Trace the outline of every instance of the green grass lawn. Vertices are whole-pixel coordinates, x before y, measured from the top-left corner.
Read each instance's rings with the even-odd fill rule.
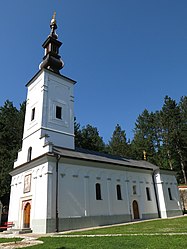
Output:
[[[125,249],[123,248],[132,249],[170,249],[187,248],[187,241],[186,236],[176,236],[133,236],[115,237],[109,237],[75,238],[49,238],[49,237],[40,239],[45,242],[43,243],[45,244],[30,247],[26,247],[32,249]]]
[[[87,237],[60,237],[60,234],[54,235],[58,237],[44,237],[38,239],[41,240],[45,243],[43,244],[26,248],[35,249],[97,249],[120,249],[124,248],[131,249],[131,248],[136,249],[170,249],[187,248],[187,235],[177,234],[179,235],[169,235],[166,233],[187,233],[187,217],[181,217],[183,218],[153,220],[140,223],[131,224],[118,226],[114,227],[97,229],[81,232],[73,232],[68,235],[76,234],[85,235],[90,235],[123,234],[123,236],[119,236]]]
[[[116,226],[108,228],[103,228],[85,231],[79,232],[74,232],[70,234],[88,234],[86,235],[93,234],[140,234],[145,233],[143,234],[162,233],[183,233],[187,232],[187,216],[184,216],[180,218],[166,219],[152,220],[144,222],[131,224],[130,222],[128,225]]]
[[[0,243],[14,242],[16,241],[17,242],[23,240],[20,238],[0,238]],[[1,248],[1,247],[0,246],[0,248]]]

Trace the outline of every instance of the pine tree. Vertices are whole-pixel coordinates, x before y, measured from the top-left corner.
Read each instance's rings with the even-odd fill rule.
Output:
[[[9,174],[13,167],[13,163],[16,157],[18,149],[21,147],[21,141],[22,137],[23,127],[25,108],[25,103],[24,103],[20,106],[20,110],[16,110],[18,109],[12,105],[14,104],[8,100],[4,103],[4,107],[0,107],[0,199],[4,198],[4,196],[8,195],[10,190],[10,176]]]
[[[80,147],[83,148],[90,150],[95,151],[103,152],[105,149],[105,145],[103,141],[102,137],[100,137],[99,133],[96,127],[94,127],[89,124],[82,128],[80,136],[81,140],[79,144]]]
[[[157,117],[158,119],[158,113],[149,112],[146,108],[141,115],[139,115],[136,121],[135,126],[134,133],[134,137],[132,143],[132,147],[133,157],[137,159],[143,159],[143,153],[145,150],[147,157],[147,159],[151,162],[157,164],[156,159],[155,154],[156,156],[156,151],[158,151],[160,146],[159,132],[158,122]]]
[[[117,124],[108,145],[108,152],[113,155],[116,155],[124,157],[128,157],[130,152],[128,151],[130,150],[129,145],[127,142],[125,130],[122,130],[120,125],[118,124]]]

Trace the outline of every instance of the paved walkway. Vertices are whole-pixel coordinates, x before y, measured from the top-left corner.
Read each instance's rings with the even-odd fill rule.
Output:
[[[103,234],[87,235],[69,235],[71,234],[67,235],[53,235],[50,237],[65,237],[63,238],[71,237],[69,238],[78,237],[115,237],[136,236],[166,236],[183,235],[187,235],[187,231],[186,233],[156,233],[148,234],[144,233],[140,234],[142,233],[134,234]]]

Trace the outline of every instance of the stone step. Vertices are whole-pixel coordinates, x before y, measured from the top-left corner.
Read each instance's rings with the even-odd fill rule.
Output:
[[[17,228],[12,228],[10,229],[9,229],[3,232],[3,233],[12,234],[12,233],[15,234],[21,234],[32,233],[32,230],[29,228],[15,229]]]

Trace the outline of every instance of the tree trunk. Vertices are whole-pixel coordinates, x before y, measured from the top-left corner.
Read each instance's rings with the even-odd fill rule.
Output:
[[[170,152],[171,151],[167,150],[167,153],[169,165],[171,170],[173,170],[173,166],[171,158]]]
[[[181,170],[183,174],[184,182],[186,185],[187,183],[187,178],[185,170],[185,162],[184,162],[182,154],[180,150],[176,151],[178,152],[180,158]]]

